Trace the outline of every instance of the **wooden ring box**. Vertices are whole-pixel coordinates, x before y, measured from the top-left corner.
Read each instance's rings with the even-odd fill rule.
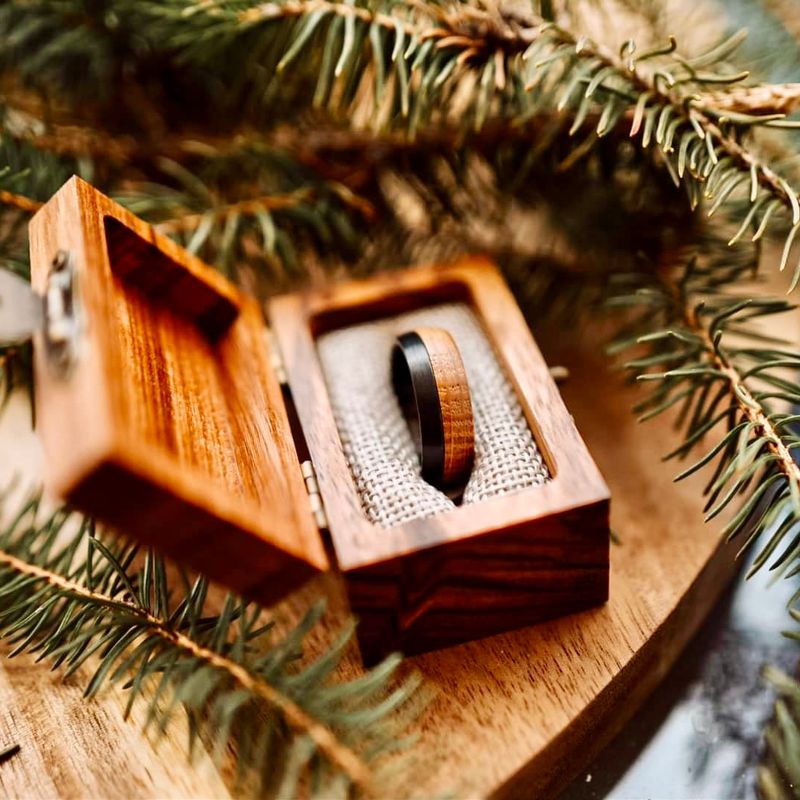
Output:
[[[49,487],[79,509],[260,602],[270,604],[335,561],[344,578],[364,659],[371,661],[391,649],[418,652],[486,636],[598,605],[607,599],[609,562],[608,489],[577,431],[522,316],[498,271],[483,258],[471,258],[446,266],[417,269],[274,299],[268,306],[269,323],[282,363],[274,361],[260,308],[208,266],[79,179],[73,177],[36,215],[29,226],[33,288],[44,295],[55,255],[66,251],[74,267],[80,332],[74,362],[67,370],[54,367],[39,334],[34,340],[37,425],[44,448]],[[341,446],[315,344],[316,337],[335,328],[452,299],[467,302],[479,318],[516,392],[551,475],[545,484],[387,529],[368,522]],[[285,398],[290,393],[303,439],[295,442]],[[319,527],[329,530],[331,559]],[[313,467],[298,458],[307,448]]]

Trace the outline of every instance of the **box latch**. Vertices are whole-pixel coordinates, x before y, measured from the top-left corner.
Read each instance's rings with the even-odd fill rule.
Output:
[[[45,293],[41,296],[35,293],[28,282],[19,276],[7,270],[0,270],[0,344],[10,345],[27,341],[38,331],[42,332],[49,365],[60,375],[65,376],[76,361],[81,328],[81,319],[76,286],[76,275],[72,258],[69,252],[60,249],[53,258],[48,274]]]

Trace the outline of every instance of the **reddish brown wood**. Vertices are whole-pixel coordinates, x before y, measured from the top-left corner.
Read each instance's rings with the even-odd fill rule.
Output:
[[[327,559],[314,524],[279,385],[270,367],[260,310],[218,274],[78,178],[72,178],[34,218],[30,228],[33,287],[43,293],[53,257],[58,250],[68,250],[76,267],[84,328],[76,366],[66,378],[50,368],[41,336],[35,343],[37,423],[44,446],[50,486],[58,494],[116,528],[261,601],[273,601],[317,571],[327,569]]]
[[[440,403],[444,442],[444,464],[442,472],[442,485],[447,486],[463,486],[467,480],[474,456],[474,422],[467,376],[458,348],[452,336],[443,329],[427,327],[415,328],[429,355]]]
[[[609,492],[577,431],[516,304],[498,271],[488,261],[473,257],[448,266],[415,269],[273,300],[268,312],[285,363],[292,394],[315,467],[339,567],[344,574],[353,611],[360,617],[359,636],[364,657],[371,659],[395,646],[414,653],[515,628],[605,602],[608,596]],[[315,345],[317,335],[332,328],[448,300],[466,300],[480,319],[518,395],[553,479],[543,485],[386,530],[370,523],[365,515],[340,444]]]

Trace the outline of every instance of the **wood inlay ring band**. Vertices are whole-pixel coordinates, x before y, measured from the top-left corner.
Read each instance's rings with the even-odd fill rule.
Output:
[[[474,426],[471,400],[466,374],[460,352],[452,336],[441,328],[423,327],[397,337],[392,353],[391,365],[394,388],[414,433],[420,458],[422,477],[431,484],[441,488],[453,488],[465,484],[472,466],[474,455]]]

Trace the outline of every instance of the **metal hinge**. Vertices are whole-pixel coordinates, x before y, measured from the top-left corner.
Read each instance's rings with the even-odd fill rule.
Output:
[[[328,522],[323,501],[320,493],[315,470],[313,464],[309,459],[301,463],[302,473],[310,500],[311,510],[317,525],[320,529],[328,529]]]
[[[311,511],[317,526],[321,529],[327,529],[328,523],[313,464],[309,459],[301,463],[301,471],[310,501]],[[288,377],[283,358],[276,337],[268,326],[265,330],[265,337],[270,358],[272,368],[281,386],[288,386]]]
[[[0,270],[0,344],[11,345],[28,341],[38,332],[42,333],[48,363],[60,376],[65,377],[77,359],[81,330],[81,318],[77,288],[77,278],[72,257],[68,251],[59,250],[52,261],[43,295],[36,294],[26,280],[7,270]]]
[[[265,335],[272,368],[275,373],[278,380],[281,385],[288,385],[288,377],[281,351],[276,338],[272,330],[268,326],[265,329]]]

